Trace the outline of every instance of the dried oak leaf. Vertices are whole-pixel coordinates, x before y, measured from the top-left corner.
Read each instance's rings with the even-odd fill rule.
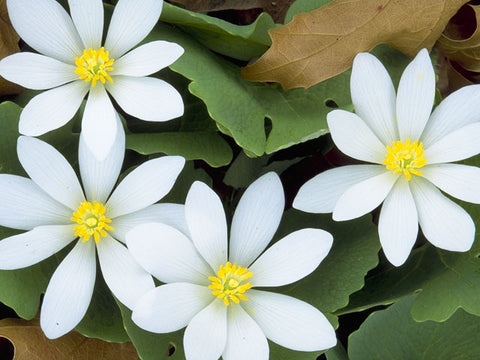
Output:
[[[448,21],[467,0],[335,0],[312,12],[296,15],[289,24],[270,30],[273,45],[256,63],[242,69],[242,76],[248,80],[265,82],[270,81],[279,82],[286,90],[298,87],[309,87],[343,72],[351,66],[353,59],[358,52],[369,51],[379,44],[384,43],[410,56],[414,55],[422,48],[431,48],[440,36]]]
[[[6,4],[6,0],[0,0],[0,59],[1,59],[9,55],[20,51],[18,45],[19,37],[13,28],[11,24],[8,16]],[[20,93],[22,89],[21,87],[17,85],[7,81],[0,77],[0,96]]]
[[[5,319],[0,321],[0,336],[8,339],[13,344],[15,351],[13,360],[80,360],[96,360],[100,359],[105,360],[137,360],[139,359],[135,349],[131,343],[110,343],[91,338],[86,338],[76,332],[72,332],[55,340],[50,340],[45,337],[37,321],[27,321],[19,319]]]

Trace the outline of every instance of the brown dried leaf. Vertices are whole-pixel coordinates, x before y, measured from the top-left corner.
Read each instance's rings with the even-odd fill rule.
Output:
[[[9,55],[20,51],[18,45],[19,37],[13,28],[8,17],[7,9],[6,4],[6,0],[0,0],[0,59],[1,59]],[[17,85],[7,81],[0,77],[0,96],[20,93],[23,89]]]
[[[449,20],[467,0],[334,0],[326,5],[309,13],[295,15],[290,24],[270,30],[273,45],[256,63],[243,69],[242,74],[245,79],[253,81],[277,81],[286,89],[301,87],[309,87],[343,72],[351,66],[354,57],[358,52],[369,51],[379,44],[386,43],[412,57],[422,48],[431,48],[439,37]]]
[[[19,319],[5,319],[0,321],[0,337],[6,338],[12,342],[15,349],[14,360],[76,360],[80,359],[85,360],[138,360],[139,358],[134,347],[131,343],[110,343],[91,338],[86,338],[76,332],[72,332],[56,340],[51,340],[47,339],[40,328],[38,321],[27,321]]]

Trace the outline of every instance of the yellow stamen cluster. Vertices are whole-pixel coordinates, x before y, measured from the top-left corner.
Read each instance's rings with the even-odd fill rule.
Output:
[[[108,225],[112,221],[104,216],[106,209],[104,205],[95,201],[93,204],[88,201],[83,201],[71,218],[72,221],[78,224],[74,226],[75,236],[81,237],[83,242],[88,241],[92,235],[97,244],[100,240],[100,236],[104,237],[108,236],[105,230],[112,231],[115,229]]]
[[[104,85],[106,80],[113,83],[113,80],[108,73],[109,72],[115,70],[112,66],[115,60],[109,58],[109,51],[105,51],[103,46],[98,50],[94,50],[91,48],[84,50],[82,56],[75,58],[75,63],[77,66],[75,73],[79,75],[79,78],[87,82],[91,82],[91,84],[94,88],[98,80]]]
[[[248,298],[244,295],[246,291],[252,287],[249,282],[243,283],[254,274],[246,268],[228,262],[224,265],[221,265],[217,273],[217,277],[214,276],[207,278],[213,282],[208,287],[213,290],[212,294],[221,299],[223,299],[223,301],[226,306],[230,305],[230,300],[237,304],[242,300],[248,300]]]
[[[391,170],[395,173],[403,173],[407,180],[411,179],[412,174],[422,176],[422,174],[418,169],[424,166],[428,162],[424,157],[423,143],[417,140],[412,143],[409,137],[405,142],[399,141],[394,141],[391,146],[387,146],[387,153],[383,162],[386,166],[387,169]]]

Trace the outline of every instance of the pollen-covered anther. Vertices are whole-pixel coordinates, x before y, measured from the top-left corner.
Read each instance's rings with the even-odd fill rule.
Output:
[[[222,299],[225,305],[229,306],[231,301],[237,304],[242,300],[246,301],[248,299],[245,295],[246,291],[252,287],[250,283],[245,281],[251,277],[254,274],[246,268],[228,262],[224,265],[221,265],[217,273],[217,277],[213,276],[208,278],[212,283],[208,286],[212,290],[212,294],[221,299]]]
[[[387,152],[383,161],[387,169],[393,171],[393,173],[401,173],[405,176],[407,180],[411,180],[412,174],[419,176],[423,175],[418,169],[426,165],[427,161],[424,156],[423,143],[416,140],[412,143],[409,137],[405,142],[399,141],[394,141],[391,146],[387,145]]]
[[[98,80],[104,85],[107,79],[110,83],[114,81],[108,73],[114,70],[113,66],[114,60],[109,58],[109,51],[105,51],[103,46],[98,50],[94,50],[91,48],[84,50],[82,56],[75,58],[75,63],[77,67],[74,73],[78,74],[80,79],[90,82],[93,88],[96,84]]]
[[[83,242],[88,241],[92,235],[96,243],[100,242],[100,237],[107,237],[107,231],[113,231],[114,228],[107,224],[111,223],[111,219],[104,216],[106,209],[104,205],[95,201],[93,204],[88,201],[83,201],[70,219],[79,225],[74,225],[75,236],[81,237]]]

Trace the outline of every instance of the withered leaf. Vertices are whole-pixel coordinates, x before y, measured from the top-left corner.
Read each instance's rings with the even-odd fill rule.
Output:
[[[9,55],[20,51],[18,45],[19,37],[13,28],[8,17],[7,9],[6,4],[6,0],[0,0],[0,59],[1,59]],[[16,94],[21,92],[22,88],[17,85],[7,81],[0,77],[0,96],[5,95]]]
[[[139,360],[138,356],[134,347],[131,343],[110,343],[91,338],[86,338],[76,332],[71,332],[66,335],[54,340],[50,340],[46,338],[36,320],[31,321],[27,321],[19,319],[5,319],[0,321],[0,337],[6,338],[12,342],[15,349],[14,360],[76,360],[80,359],[85,360]]]
[[[286,89],[311,86],[345,71],[352,65],[353,59],[358,52],[369,51],[379,44],[384,43],[410,56],[414,56],[422,47],[431,48],[440,36],[448,21],[467,0],[335,0],[309,13],[297,14],[288,25],[270,30],[273,45],[255,64],[245,67],[242,72],[244,78],[251,81],[278,82]]]

